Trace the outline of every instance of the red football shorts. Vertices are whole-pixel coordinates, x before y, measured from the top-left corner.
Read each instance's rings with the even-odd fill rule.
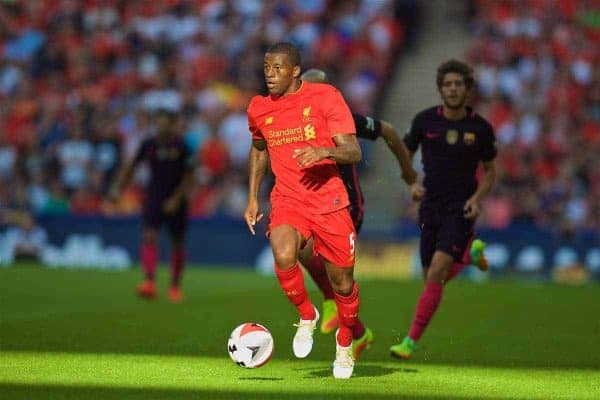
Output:
[[[327,214],[312,214],[305,212],[298,208],[273,205],[270,217],[269,232],[276,227],[282,225],[290,225],[300,232],[307,241],[313,236],[314,241],[313,248],[314,255],[318,254],[331,263],[339,267],[354,267],[356,232],[348,208],[344,208]]]

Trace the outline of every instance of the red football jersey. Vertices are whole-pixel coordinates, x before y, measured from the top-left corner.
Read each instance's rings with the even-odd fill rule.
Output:
[[[294,150],[309,146],[322,147],[335,147],[333,136],[341,134],[356,134],[355,125],[350,111],[340,92],[331,85],[326,84],[303,82],[298,91],[281,97],[267,96],[256,96],[252,99],[248,108],[249,127],[254,140],[262,139],[266,140],[272,167],[276,180],[271,196],[271,203],[299,201],[311,214],[324,214],[349,206],[348,196],[335,161],[326,159],[308,168],[301,168],[293,157]]]

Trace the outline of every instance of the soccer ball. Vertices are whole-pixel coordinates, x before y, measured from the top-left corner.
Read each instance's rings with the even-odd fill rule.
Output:
[[[230,357],[237,365],[247,368],[257,368],[266,364],[269,360],[273,352],[274,345],[272,335],[265,326],[256,323],[248,322],[237,326],[231,334],[228,341],[228,352]]]

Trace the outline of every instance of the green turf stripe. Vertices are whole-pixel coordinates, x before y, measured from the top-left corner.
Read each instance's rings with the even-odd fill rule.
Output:
[[[23,353],[7,352],[0,356],[0,383],[21,387],[25,385],[67,387],[79,388],[94,387],[110,391],[119,388],[131,391],[136,389],[166,391],[182,391],[218,392],[222,390],[237,392],[274,394],[282,391],[290,395],[315,393],[315,388],[319,388],[322,393],[336,393],[350,387],[353,394],[385,396],[389,395],[470,396],[475,393],[481,398],[528,399],[597,399],[600,395],[600,389],[592,382],[600,382],[600,372],[588,370],[526,369],[460,367],[441,365],[411,365],[388,362],[369,362],[357,364],[354,377],[335,389],[331,387],[331,369],[328,363],[309,361],[273,361],[263,368],[254,370],[241,369],[225,358],[214,358],[112,354]],[[378,383],[373,385],[374,377]]]

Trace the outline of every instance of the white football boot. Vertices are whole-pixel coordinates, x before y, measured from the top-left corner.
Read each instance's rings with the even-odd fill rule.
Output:
[[[348,379],[352,376],[354,365],[354,360],[352,354],[352,346],[343,347],[338,344],[336,339],[336,358],[333,363],[333,374],[334,378],[339,379]]]
[[[311,320],[306,320],[300,319],[298,324],[293,325],[297,327],[297,331],[294,337],[293,342],[293,349],[294,355],[298,358],[303,358],[307,357],[310,353],[312,349],[313,345],[313,334],[318,322],[319,318],[319,313],[317,309],[313,306],[315,310],[315,319]]]

